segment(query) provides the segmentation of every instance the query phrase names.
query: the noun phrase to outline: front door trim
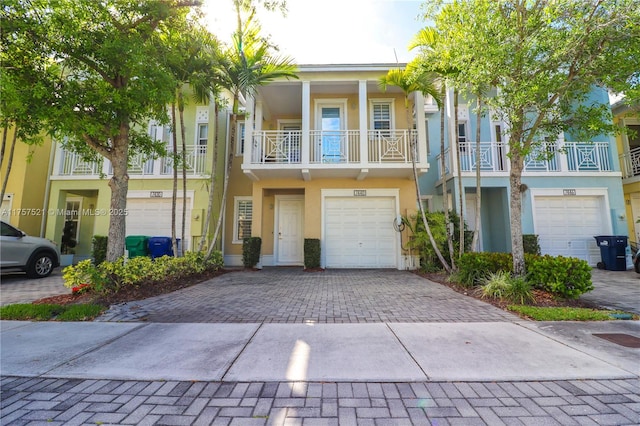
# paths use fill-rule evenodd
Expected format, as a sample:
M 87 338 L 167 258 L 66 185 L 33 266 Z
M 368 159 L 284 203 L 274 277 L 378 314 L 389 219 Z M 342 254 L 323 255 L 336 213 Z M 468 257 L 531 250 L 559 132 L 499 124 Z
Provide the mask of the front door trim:
M 304 265 L 304 255 L 303 251 L 304 235 L 304 195 L 293 194 L 295 195 L 275 195 L 274 229 L 273 231 L 274 237 L 274 265 L 279 266 Z M 280 205 L 282 201 L 300 201 L 300 207 L 299 213 L 300 217 L 300 227 L 299 232 L 302 237 L 299 246 L 297 259 L 293 261 L 287 260 L 281 260 L 280 247 L 279 241 L 280 241 L 279 235 L 281 222 L 280 216 L 282 211 Z

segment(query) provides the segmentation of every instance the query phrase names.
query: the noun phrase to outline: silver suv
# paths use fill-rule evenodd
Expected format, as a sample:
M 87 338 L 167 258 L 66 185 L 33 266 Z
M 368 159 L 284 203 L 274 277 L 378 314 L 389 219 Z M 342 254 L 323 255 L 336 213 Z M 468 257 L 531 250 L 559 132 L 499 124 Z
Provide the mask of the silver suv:
M 0 265 L 3 272 L 11 270 L 18 270 L 25 271 L 30 278 L 43 278 L 49 276 L 55 267 L 60 266 L 60 255 L 57 245 L 48 239 L 29 236 L 22 231 L 0 220 L 1 227 L 0 254 Z

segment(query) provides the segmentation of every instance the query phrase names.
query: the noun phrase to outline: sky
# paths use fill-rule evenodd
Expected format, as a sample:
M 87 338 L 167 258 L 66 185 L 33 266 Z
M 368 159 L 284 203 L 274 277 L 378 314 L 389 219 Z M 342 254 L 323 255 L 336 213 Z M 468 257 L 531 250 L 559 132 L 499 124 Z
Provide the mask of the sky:
M 258 16 L 265 35 L 270 35 L 273 43 L 278 46 L 282 55 L 291 56 L 297 64 L 343 64 L 408 62 L 415 56 L 415 52 L 408 52 L 407 45 L 415 34 L 425 25 L 424 21 L 418 18 L 423 0 L 287 0 L 287 12 L 285 17 L 279 11 L 271 12 L 261 11 Z M 206 14 L 209 29 L 223 41 L 228 41 L 236 25 L 231 0 L 206 0 L 204 9 Z

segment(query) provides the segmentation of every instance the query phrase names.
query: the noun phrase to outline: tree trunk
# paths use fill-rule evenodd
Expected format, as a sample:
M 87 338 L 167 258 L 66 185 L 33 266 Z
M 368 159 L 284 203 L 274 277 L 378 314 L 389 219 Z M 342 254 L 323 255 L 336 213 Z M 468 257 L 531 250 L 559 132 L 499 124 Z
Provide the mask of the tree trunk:
M 0 166 L 5 163 L 4 162 L 4 157 L 8 135 L 8 129 L 9 129 L 8 125 L 3 127 L 2 144 L 1 142 L 0 149 Z
M 511 165 L 510 178 L 510 223 L 513 261 L 513 272 L 515 276 L 525 276 L 525 271 L 524 250 L 522 236 L 522 188 L 521 181 L 522 171 L 524 167 L 523 159 L 520 153 L 515 151 L 511 151 L 511 157 L 510 161 Z
M 219 143 L 217 124 L 218 126 L 219 110 L 217 100 L 214 99 L 215 104 L 214 121 L 215 119 L 214 130 L 214 141 L 212 157 L 211 172 L 208 200 L 208 205 L 206 214 L 203 219 L 204 221 L 202 233 L 198 251 L 202 251 L 207 238 L 208 231 L 212 212 L 213 212 L 213 204 L 215 192 L 215 184 L 217 167 Z
M 455 256 L 455 252 L 453 244 L 453 237 L 450 231 L 450 218 L 448 206 L 448 194 L 446 174 L 446 165 L 445 134 L 445 111 L 444 106 L 446 103 L 447 94 L 445 82 L 443 80 L 441 90 L 441 101 L 443 106 L 440 112 L 440 145 L 441 165 L 442 175 L 443 205 L 443 210 L 445 221 L 445 232 L 447 237 L 447 241 L 449 253 L 449 258 L 452 265 L 455 264 L 454 258 Z
M 172 156 L 173 176 L 172 199 L 171 222 L 171 239 L 174 256 L 177 256 L 176 225 L 177 192 L 178 182 L 178 169 L 176 164 L 178 160 L 177 145 L 176 108 L 175 101 L 172 104 Z
M 126 231 L 126 216 L 124 213 L 126 209 L 129 176 L 127 172 L 128 168 L 129 140 L 129 124 L 126 122 L 121 124 L 120 134 L 117 139 L 113 141 L 113 153 L 109 159 L 111 162 L 113 170 L 113 175 L 109 183 L 111 190 L 110 211 L 107 252 L 106 257 L 107 261 L 112 262 L 124 255 Z
M 183 253 L 186 242 L 186 209 L 187 203 L 186 199 L 187 189 L 186 160 L 186 129 L 184 119 L 184 102 L 182 90 L 179 90 L 179 99 L 178 104 L 179 108 L 182 146 L 182 186 L 183 190 L 182 207 L 181 239 L 182 243 L 181 245 Z M 196 157 L 200 154 L 198 146 L 194 146 L 194 168 L 196 165 Z M 176 256 L 180 253 L 176 252 Z
M 0 193 L 0 206 L 4 198 L 8 181 L 12 167 L 13 160 L 14 156 L 15 147 L 17 142 L 17 129 L 15 129 L 12 140 L 9 155 L 7 162 L 7 166 L 1 188 Z M 6 127 L 5 130 L 6 132 Z M 3 142 L 4 144 L 4 139 Z
M 476 132 L 476 144 L 475 161 L 476 165 L 475 169 L 476 181 L 475 216 L 475 224 L 471 246 L 471 251 L 480 252 L 479 239 L 479 235 L 481 224 L 481 165 L 481 137 L 482 99 L 479 92 L 477 95 Z
M 461 256 L 464 252 L 464 208 L 464 190 L 462 182 L 462 176 L 460 156 L 458 118 L 458 90 L 454 88 L 454 112 L 455 134 L 456 158 L 458 191 L 459 217 L 459 255 Z M 455 265 L 452 261 L 452 269 L 456 269 Z
M 216 227 L 211 244 L 207 253 L 207 258 L 210 257 L 214 247 L 220 234 L 225 210 L 228 190 L 229 177 L 231 173 L 234 154 L 235 139 L 236 135 L 237 113 L 236 114 L 237 106 L 237 97 L 234 97 L 234 109 L 231 117 L 230 124 L 231 128 L 230 135 L 229 150 L 227 154 L 227 163 L 225 171 L 222 196 L 220 210 Z M 252 129 L 245 130 L 245 135 L 252 135 Z
M 416 196 L 418 207 L 422 221 L 432 246 L 440 262 L 447 272 L 447 273 L 451 273 L 451 268 L 439 249 L 432 233 L 425 214 L 420 189 L 416 161 L 418 155 L 417 142 L 417 136 L 415 139 L 410 136 L 411 160 L 415 186 Z M 414 121 L 409 108 L 408 100 L 405 94 L 405 107 L 407 124 L 410 130 L 408 135 L 411 135 L 411 131 L 413 128 Z

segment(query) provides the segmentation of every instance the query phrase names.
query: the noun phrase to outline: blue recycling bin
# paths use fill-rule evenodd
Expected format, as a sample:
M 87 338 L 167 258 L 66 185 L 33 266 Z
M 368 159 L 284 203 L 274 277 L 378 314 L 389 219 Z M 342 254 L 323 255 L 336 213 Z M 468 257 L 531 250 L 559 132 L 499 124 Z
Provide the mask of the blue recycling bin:
M 148 249 L 152 259 L 159 257 L 165 256 L 173 256 L 174 254 L 172 245 L 172 241 L 171 237 L 155 236 L 157 237 L 149 237 L 148 242 Z M 180 251 L 180 239 L 177 239 L 178 251 Z
M 597 244 L 600 248 L 601 254 L 601 259 L 604 269 L 614 271 L 626 271 L 626 249 L 628 237 L 626 236 L 595 236 Z M 598 265 L 599 269 L 602 265 Z

